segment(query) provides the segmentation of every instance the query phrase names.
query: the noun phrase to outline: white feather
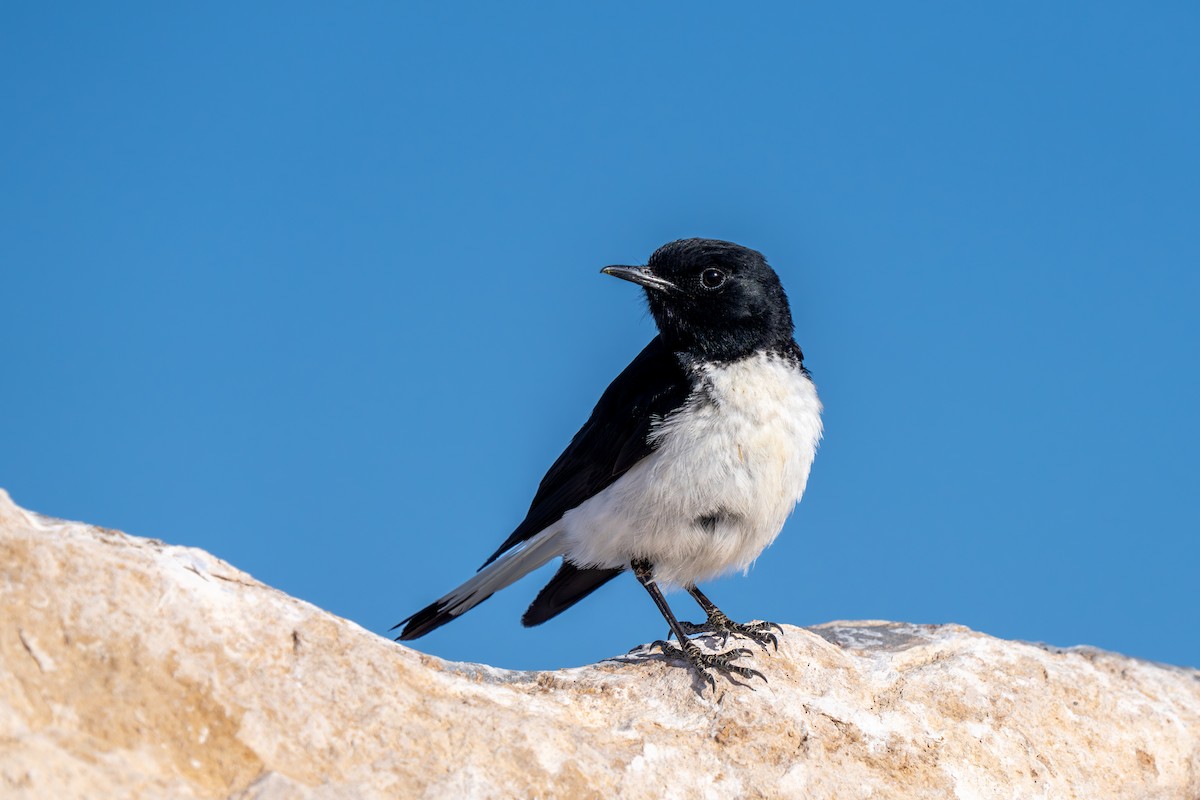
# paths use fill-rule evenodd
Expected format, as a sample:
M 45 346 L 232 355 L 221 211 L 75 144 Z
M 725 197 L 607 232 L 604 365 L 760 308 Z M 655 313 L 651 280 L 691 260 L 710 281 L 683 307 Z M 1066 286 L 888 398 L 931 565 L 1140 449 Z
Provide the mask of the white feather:
M 736 570 L 745 570 L 775 538 L 804 491 L 822 432 L 821 405 L 812 382 L 796 363 L 773 354 L 761 353 L 734 363 L 702 367 L 698 387 L 681 409 L 660 422 L 652 434 L 659 440 L 657 449 L 602 492 L 565 514 L 554 530 L 564 529 L 563 551 L 570 560 L 582 566 L 627 567 L 632 558 L 646 558 L 653 564 L 655 581 L 669 585 L 684 586 Z
M 563 532 L 560 526 L 554 526 L 539 533 L 482 569 L 475 576 L 449 593 L 438 601 L 452 616 L 460 615 L 484 600 L 492 594 L 508 586 L 552 559 L 563 554 Z

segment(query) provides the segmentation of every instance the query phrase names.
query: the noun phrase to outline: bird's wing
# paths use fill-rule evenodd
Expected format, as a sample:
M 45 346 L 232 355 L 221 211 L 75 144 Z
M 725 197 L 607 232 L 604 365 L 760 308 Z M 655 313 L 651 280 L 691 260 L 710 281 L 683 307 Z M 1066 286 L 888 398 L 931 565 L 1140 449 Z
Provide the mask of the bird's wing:
M 611 484 L 654 449 L 648 438 L 653 423 L 680 406 L 691 392 L 691 381 L 673 353 L 656 336 L 618 376 L 601 396 L 590 417 L 542 479 L 526 517 L 484 565 L 489 564 L 509 549 L 533 536 L 559 520 L 562 516 Z

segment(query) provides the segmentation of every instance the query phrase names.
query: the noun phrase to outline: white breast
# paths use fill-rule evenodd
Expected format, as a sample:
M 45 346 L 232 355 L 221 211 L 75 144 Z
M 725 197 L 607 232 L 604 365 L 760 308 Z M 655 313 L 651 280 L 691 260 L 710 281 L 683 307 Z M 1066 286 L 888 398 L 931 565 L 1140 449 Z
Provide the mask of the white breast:
M 747 567 L 774 539 L 804 491 L 821 432 L 821 405 L 812 381 L 795 363 L 775 355 L 759 354 L 734 363 L 703 368 L 698 387 L 682 409 L 661 422 L 654 432 L 659 447 L 611 486 L 563 516 L 567 557 L 581 565 L 623 567 L 633 558 L 647 558 L 655 567 L 655 579 L 669 585 L 685 585 Z

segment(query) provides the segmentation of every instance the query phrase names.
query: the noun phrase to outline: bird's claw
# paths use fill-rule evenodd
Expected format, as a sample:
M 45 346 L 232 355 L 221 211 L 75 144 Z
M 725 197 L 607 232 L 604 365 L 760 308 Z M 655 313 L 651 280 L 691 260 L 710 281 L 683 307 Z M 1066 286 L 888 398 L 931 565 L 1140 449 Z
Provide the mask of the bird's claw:
M 778 638 L 772 631 L 772 627 L 782 635 L 782 629 L 778 624 L 770 622 L 757 622 L 745 624 L 732 623 L 735 626 L 733 632 L 753 641 L 766 651 L 768 643 L 773 647 L 774 651 L 778 652 L 779 646 Z
M 767 684 L 767 678 L 759 670 L 731 663 L 735 660 L 752 654 L 747 648 L 738 648 L 720 653 L 705 653 L 694 642 L 685 639 L 681 645 L 662 640 L 652 643 L 650 647 L 659 647 L 665 656 L 682 658 L 689 662 L 700 678 L 715 692 L 717 683 L 710 670 L 714 670 L 724 673 L 728 676 L 738 676 L 749 680 L 757 677 Z
M 701 633 L 713 633 L 722 635 L 722 647 L 726 644 L 731 634 L 747 638 L 759 645 L 765 651 L 769 643 L 778 652 L 778 637 L 770 631 L 776 630 L 782 635 L 782 627 L 772 622 L 735 623 L 719 611 L 709 617 L 705 623 L 699 625 L 684 621 L 680 622 L 681 627 L 688 636 Z

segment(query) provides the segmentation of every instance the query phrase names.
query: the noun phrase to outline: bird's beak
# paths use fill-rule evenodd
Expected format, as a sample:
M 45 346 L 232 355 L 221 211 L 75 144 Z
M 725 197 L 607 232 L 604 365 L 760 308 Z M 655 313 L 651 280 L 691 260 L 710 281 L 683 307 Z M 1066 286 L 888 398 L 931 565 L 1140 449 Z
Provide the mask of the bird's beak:
M 674 284 L 654 274 L 647 266 L 634 266 L 612 265 L 601 269 L 602 273 L 633 282 L 649 289 L 666 292 L 677 288 Z

